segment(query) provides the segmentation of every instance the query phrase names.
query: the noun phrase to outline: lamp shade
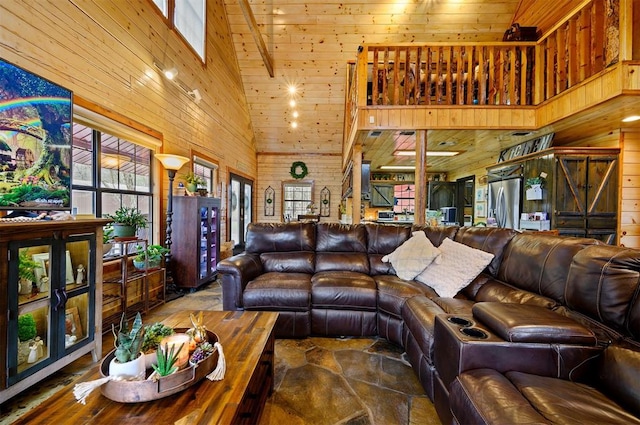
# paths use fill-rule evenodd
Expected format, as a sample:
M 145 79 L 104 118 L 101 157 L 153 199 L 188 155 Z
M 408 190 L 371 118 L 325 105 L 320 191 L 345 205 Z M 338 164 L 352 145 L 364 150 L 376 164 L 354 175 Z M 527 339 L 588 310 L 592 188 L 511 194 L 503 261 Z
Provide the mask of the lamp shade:
M 165 169 L 170 170 L 179 170 L 185 163 L 189 162 L 189 158 L 177 155 L 169 154 L 156 154 L 155 156 L 162 164 Z

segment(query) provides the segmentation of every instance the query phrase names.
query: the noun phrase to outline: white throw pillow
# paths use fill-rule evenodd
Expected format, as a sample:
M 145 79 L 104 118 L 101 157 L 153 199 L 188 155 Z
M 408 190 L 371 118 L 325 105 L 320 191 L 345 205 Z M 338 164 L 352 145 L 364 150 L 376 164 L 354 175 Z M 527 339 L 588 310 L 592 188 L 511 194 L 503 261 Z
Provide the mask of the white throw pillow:
M 479 275 L 494 258 L 493 254 L 453 241 L 446 237 L 439 247 L 441 254 L 438 262 L 433 263 L 418 275 L 415 279 L 420 282 L 432 287 L 441 297 L 452 297 L 469 284 L 473 279 Z
M 395 270 L 398 277 L 407 280 L 412 280 L 428 266 L 432 263 L 434 259 L 440 255 L 440 250 L 434 246 L 423 231 L 419 231 L 412 233 L 413 236 L 406 241 L 392 252 L 382 258 L 382 262 L 390 262 Z

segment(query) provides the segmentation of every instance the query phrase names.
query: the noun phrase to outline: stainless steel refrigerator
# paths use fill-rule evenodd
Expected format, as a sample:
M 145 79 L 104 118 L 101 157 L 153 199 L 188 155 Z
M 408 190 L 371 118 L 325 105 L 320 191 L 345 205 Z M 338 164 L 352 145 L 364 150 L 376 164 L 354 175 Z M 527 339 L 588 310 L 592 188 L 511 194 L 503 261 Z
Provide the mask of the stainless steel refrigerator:
M 495 218 L 498 227 L 518 229 L 519 225 L 522 200 L 522 178 L 517 177 L 492 181 L 489 182 L 488 191 L 488 211 L 489 217 Z

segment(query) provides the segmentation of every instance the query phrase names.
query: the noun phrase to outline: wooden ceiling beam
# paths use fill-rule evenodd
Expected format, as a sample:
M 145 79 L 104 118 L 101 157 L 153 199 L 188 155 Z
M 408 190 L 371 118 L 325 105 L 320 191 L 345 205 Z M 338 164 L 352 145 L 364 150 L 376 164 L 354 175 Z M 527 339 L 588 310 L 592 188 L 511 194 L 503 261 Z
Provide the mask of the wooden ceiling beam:
M 268 51 L 265 43 L 248 1 L 249 0 L 239 0 L 239 3 L 246 21 L 249 27 L 251 33 L 256 43 L 270 77 L 274 78 L 274 72 L 273 59 Z

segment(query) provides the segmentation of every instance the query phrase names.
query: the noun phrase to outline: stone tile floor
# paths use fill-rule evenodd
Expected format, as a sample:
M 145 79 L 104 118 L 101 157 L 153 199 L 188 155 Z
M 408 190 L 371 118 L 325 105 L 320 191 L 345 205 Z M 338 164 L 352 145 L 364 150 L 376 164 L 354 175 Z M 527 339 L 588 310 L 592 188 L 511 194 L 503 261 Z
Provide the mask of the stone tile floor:
M 373 424 L 423 425 L 441 424 L 434 408 L 409 365 L 403 359 L 401 348 L 382 339 L 356 338 L 309 338 L 297 340 L 276 340 L 275 391 L 268 400 L 259 425 L 296 425 L 300 424 L 327 425 L 364 425 Z M 70 385 L 92 365 L 91 358 L 87 355 L 48 378 L 39 385 L 33 387 L 0 405 L 0 424 L 10 424 L 26 412 L 59 390 L 71 390 Z M 171 301 L 153 310 L 143 317 L 145 324 L 161 320 L 169 314 L 184 310 L 222 310 L 222 297 L 220 285 L 215 282 L 199 290 Z M 103 356 L 114 347 L 110 332 L 103 335 Z

